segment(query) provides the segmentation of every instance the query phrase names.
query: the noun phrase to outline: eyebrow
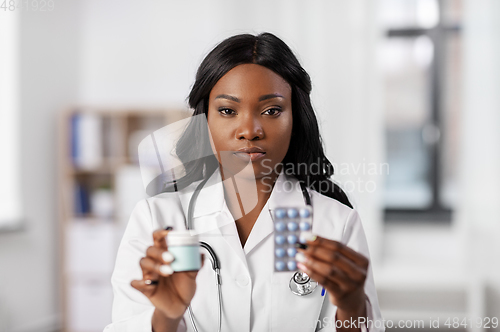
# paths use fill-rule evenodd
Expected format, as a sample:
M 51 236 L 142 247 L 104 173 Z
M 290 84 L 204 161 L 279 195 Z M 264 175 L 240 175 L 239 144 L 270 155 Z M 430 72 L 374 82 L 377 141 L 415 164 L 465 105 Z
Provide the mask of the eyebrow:
M 240 99 L 236 97 L 225 94 L 222 94 L 217 96 L 216 95 L 215 99 L 219 99 L 221 98 L 231 100 L 239 103 L 240 101 Z
M 223 94 L 216 96 L 215 99 L 227 99 L 236 102 L 240 103 L 240 99 L 236 97 L 230 95 L 224 94 Z M 282 95 L 275 93 L 277 94 L 269 94 L 259 97 L 259 101 L 263 101 L 268 99 L 277 98 L 281 98 L 285 99 Z
M 285 99 L 282 95 L 275 93 L 277 94 L 270 94 L 264 95 L 259 98 L 259 101 L 263 101 L 269 99 L 277 98 L 281 98 Z

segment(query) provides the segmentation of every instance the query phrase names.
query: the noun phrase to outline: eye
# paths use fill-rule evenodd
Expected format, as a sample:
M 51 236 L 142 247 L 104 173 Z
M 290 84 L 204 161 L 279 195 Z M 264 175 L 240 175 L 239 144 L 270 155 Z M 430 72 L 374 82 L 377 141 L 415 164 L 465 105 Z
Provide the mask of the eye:
M 271 108 L 263 112 L 263 114 L 266 114 L 272 116 L 276 116 L 280 114 L 281 114 L 282 110 L 281 108 L 275 107 L 276 108 Z
M 235 114 L 235 111 L 231 109 L 227 108 L 221 108 L 218 110 L 220 114 L 224 115 L 228 116 L 226 115 L 231 115 Z

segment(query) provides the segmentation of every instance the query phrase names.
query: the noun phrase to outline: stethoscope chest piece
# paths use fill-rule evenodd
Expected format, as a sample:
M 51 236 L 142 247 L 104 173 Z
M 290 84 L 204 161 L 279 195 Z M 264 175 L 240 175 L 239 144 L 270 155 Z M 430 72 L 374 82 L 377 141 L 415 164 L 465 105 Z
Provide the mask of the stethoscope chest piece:
M 305 296 L 311 294 L 317 287 L 318 283 L 310 278 L 306 273 L 298 271 L 294 274 L 289 283 L 289 287 L 292 293 L 298 296 Z

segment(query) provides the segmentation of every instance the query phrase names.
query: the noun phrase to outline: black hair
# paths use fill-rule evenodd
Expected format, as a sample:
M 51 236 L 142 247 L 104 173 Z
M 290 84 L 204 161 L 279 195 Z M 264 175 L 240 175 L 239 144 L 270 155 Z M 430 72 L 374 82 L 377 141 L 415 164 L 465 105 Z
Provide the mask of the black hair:
M 193 116 L 203 114 L 208 115 L 208 104 L 210 92 L 217 82 L 228 72 L 235 67 L 242 64 L 256 64 L 266 67 L 285 79 L 292 89 L 292 112 L 293 124 L 291 140 L 288 151 L 282 162 L 286 175 L 292 175 L 308 187 L 322 194 L 332 198 L 352 208 L 347 196 L 339 186 L 330 180 L 334 172 L 333 165 L 325 156 L 320 135 L 317 119 L 310 100 L 311 82 L 309 75 L 302 67 L 290 48 L 280 39 L 271 33 L 263 33 L 256 36 L 249 34 L 242 34 L 233 36 L 221 42 L 204 58 L 197 71 L 196 79 L 188 98 L 189 106 L 194 109 Z M 203 158 L 199 158 L 206 151 L 211 151 L 207 128 L 198 121 L 191 121 L 176 145 L 176 153 L 185 165 L 187 182 L 191 182 L 205 178 L 212 174 L 218 166 L 218 162 L 213 155 Z M 312 165 L 316 165 L 317 171 L 312 172 Z

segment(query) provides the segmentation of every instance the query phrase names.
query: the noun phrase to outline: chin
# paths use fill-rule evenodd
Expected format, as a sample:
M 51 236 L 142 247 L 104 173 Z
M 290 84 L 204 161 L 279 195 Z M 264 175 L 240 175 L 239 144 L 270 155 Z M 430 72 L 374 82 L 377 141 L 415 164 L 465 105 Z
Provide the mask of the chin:
M 233 155 L 226 155 L 221 164 L 219 159 L 219 165 L 222 169 L 226 178 L 233 176 L 244 179 L 253 180 L 264 178 L 275 178 L 277 175 L 275 168 L 277 164 L 274 163 L 272 159 L 268 158 L 263 159 L 254 161 L 248 160 L 243 160 Z

